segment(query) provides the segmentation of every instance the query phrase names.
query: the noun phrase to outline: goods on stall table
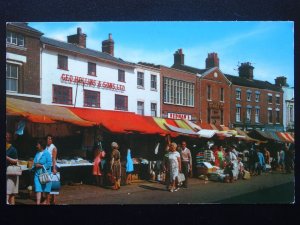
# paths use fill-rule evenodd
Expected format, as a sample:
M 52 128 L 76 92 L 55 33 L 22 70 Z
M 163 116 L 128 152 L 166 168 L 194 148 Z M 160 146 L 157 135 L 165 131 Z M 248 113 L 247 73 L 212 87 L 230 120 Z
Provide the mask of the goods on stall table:
M 204 162 L 204 152 L 201 151 L 197 153 L 196 156 L 196 165 L 198 165 L 200 163 Z
M 198 175 L 212 173 L 210 172 L 216 171 L 216 167 L 215 169 L 210 163 L 206 162 L 203 162 L 199 163 L 197 166 L 196 164 L 197 170 Z

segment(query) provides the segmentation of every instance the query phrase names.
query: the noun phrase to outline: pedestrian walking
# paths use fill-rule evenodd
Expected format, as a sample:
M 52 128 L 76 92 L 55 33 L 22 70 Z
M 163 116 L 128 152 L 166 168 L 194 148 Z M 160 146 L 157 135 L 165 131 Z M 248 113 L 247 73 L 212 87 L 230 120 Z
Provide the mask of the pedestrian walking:
M 284 148 L 282 148 L 279 153 L 279 168 L 281 172 L 282 170 L 282 173 L 285 169 L 285 151 L 282 149 Z
M 181 147 L 182 145 L 181 154 L 181 165 L 182 171 L 185 177 L 185 179 L 183 183 L 183 188 L 187 188 L 188 186 L 188 182 L 189 172 L 192 171 L 192 158 L 190 150 L 186 146 L 186 141 L 182 141 Z
M 261 175 L 261 172 L 264 171 L 265 171 L 265 162 L 264 155 L 262 154 L 263 153 L 258 150 L 260 149 L 257 149 L 257 153 L 258 159 L 259 159 L 257 163 L 256 170 L 258 175 Z
M 114 187 L 111 189 L 116 190 L 120 189 L 121 171 L 121 165 L 120 160 L 121 156 L 119 151 L 118 149 L 119 147 L 117 143 L 116 142 L 112 142 L 111 147 L 112 147 L 111 160 L 111 172 L 114 183 Z
M 172 142 L 170 146 L 169 157 L 169 165 L 170 177 L 171 187 L 170 192 L 177 191 L 179 190 L 178 183 L 178 176 L 180 171 L 181 173 L 181 160 L 180 155 L 176 150 L 177 148 L 177 144 L 174 142 Z
M 103 186 L 103 174 L 104 176 L 102 169 L 101 163 L 105 156 L 105 152 L 101 147 L 100 145 L 96 144 L 94 147 L 95 156 L 94 159 L 93 170 L 93 174 L 95 178 L 96 184 L 98 186 Z

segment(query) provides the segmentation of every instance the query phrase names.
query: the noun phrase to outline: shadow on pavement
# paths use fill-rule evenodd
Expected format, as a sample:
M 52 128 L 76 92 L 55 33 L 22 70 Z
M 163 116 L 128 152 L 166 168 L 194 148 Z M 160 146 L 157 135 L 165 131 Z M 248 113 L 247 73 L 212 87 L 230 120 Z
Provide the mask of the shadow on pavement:
M 161 188 L 152 187 L 152 186 L 143 185 L 139 185 L 139 187 L 146 189 L 156 191 L 154 190 L 165 191 L 165 189 Z

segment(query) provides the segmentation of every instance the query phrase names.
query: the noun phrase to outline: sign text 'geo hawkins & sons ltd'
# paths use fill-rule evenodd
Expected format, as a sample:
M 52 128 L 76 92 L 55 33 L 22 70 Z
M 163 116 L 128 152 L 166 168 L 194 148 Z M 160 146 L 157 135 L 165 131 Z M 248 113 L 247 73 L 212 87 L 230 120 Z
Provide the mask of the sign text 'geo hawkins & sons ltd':
M 77 84 L 86 86 L 98 88 L 109 89 L 115 91 L 125 91 L 125 86 L 109 82 L 100 81 L 92 79 L 75 76 L 66 74 L 62 74 L 61 77 L 61 81 L 67 83 Z

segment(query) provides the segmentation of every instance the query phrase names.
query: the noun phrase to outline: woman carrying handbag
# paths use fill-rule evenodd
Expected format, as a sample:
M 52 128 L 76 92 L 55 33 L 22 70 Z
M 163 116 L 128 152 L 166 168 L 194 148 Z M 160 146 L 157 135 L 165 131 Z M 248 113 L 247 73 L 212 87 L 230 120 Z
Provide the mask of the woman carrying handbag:
M 49 194 L 51 190 L 51 183 L 50 179 L 47 183 L 41 182 L 41 176 L 45 173 L 47 173 L 50 177 L 51 171 L 52 159 L 50 154 L 49 152 L 44 150 L 45 149 L 45 145 L 43 141 L 39 140 L 40 141 L 37 141 L 36 149 L 37 147 L 37 152 L 34 158 L 34 163 L 32 169 L 34 172 L 34 181 L 36 196 L 36 204 L 39 205 L 41 204 L 41 193 L 45 193 L 43 204 L 45 204 L 49 205 L 50 203 L 48 199 L 49 199 Z

